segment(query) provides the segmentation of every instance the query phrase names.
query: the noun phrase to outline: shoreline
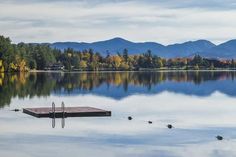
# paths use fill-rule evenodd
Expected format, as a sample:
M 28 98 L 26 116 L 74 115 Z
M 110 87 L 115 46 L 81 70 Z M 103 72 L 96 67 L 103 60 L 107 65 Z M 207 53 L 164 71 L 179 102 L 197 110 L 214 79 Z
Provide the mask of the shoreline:
M 192 69 L 191 70 L 175 69 L 167 69 L 153 70 L 150 69 L 146 70 L 102 70 L 90 71 L 92 70 L 70 71 L 54 70 L 31 70 L 27 72 L 34 73 L 105 73 L 110 72 L 108 73 L 123 72 L 236 72 L 236 69 L 213 69 L 215 70 L 205 69 L 196 70 Z

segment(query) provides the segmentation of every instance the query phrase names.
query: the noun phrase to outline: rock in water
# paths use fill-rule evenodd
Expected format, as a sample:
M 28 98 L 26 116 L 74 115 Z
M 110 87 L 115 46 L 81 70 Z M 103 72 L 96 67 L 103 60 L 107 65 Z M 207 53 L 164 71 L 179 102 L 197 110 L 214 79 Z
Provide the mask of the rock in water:
M 216 140 L 223 140 L 223 137 L 219 135 L 215 137 L 218 139 Z
M 166 126 L 170 129 L 172 129 L 174 127 L 170 124 L 169 124 Z

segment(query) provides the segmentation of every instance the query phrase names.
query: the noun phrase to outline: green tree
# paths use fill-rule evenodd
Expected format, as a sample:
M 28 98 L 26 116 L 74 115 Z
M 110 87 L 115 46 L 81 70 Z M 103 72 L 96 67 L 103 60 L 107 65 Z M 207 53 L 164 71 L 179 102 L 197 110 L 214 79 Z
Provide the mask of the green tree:
M 233 58 L 231 61 L 231 67 L 234 68 L 235 68 L 236 63 L 235 62 Z
M 29 61 L 29 68 L 32 69 L 36 69 L 37 67 L 36 61 L 32 59 Z
M 198 65 L 198 66 L 203 64 L 203 58 L 199 55 L 195 55 L 192 61 L 193 66 L 194 65 Z
M 123 51 L 123 57 L 126 64 L 128 61 L 128 56 L 129 58 L 128 51 L 129 50 L 125 49 Z
M 154 60 L 154 65 L 156 68 L 160 68 L 163 67 L 162 59 L 159 57 L 155 56 L 153 60 Z
M 6 69 L 7 70 L 8 70 L 10 66 L 9 66 L 12 61 L 13 63 L 15 58 L 13 46 L 11 43 L 11 42 L 10 38 L 5 38 L 4 36 L 0 36 L 0 59 L 3 60 L 3 64 L 5 65 L 3 65 Z

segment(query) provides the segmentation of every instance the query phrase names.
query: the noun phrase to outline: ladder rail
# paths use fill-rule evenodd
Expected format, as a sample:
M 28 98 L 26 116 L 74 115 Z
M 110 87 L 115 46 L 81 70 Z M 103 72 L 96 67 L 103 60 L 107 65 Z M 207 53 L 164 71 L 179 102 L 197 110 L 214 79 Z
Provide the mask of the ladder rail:
M 59 115 L 61 111 L 62 117 L 61 122 L 61 127 L 64 128 L 65 126 L 65 116 L 66 112 L 65 111 L 65 104 L 63 101 L 61 104 L 61 110 L 60 112 L 59 110 Z M 56 109 L 55 104 L 56 103 L 52 102 L 52 128 L 55 128 L 56 124 Z
M 52 116 L 53 114 L 52 121 L 52 128 L 55 128 L 56 123 L 55 120 L 55 104 L 56 103 L 52 102 Z
M 65 105 L 63 101 L 61 105 L 62 111 L 62 116 L 61 125 L 63 129 L 65 126 Z

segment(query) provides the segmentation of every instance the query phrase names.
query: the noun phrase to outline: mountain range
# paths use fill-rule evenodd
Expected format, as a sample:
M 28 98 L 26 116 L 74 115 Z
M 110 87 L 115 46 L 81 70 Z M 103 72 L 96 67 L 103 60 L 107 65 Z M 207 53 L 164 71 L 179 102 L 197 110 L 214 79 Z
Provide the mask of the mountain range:
M 124 49 L 127 49 L 129 54 L 139 54 L 147 52 L 147 50 L 151 50 L 153 54 L 166 58 L 185 57 L 190 57 L 198 54 L 204 57 L 211 58 L 222 58 L 227 59 L 236 58 L 236 40 L 231 40 L 227 42 L 223 43 L 219 45 L 216 45 L 211 42 L 207 40 L 188 41 L 183 43 L 168 45 L 167 46 L 154 42 L 137 42 L 139 43 L 129 41 L 121 38 L 113 38 L 113 39 L 102 41 L 90 43 L 80 42 L 56 42 L 51 44 L 51 47 L 56 48 L 62 50 L 69 48 L 74 48 L 72 49 L 81 51 L 87 49 L 92 49 L 96 52 L 98 52 L 105 56 L 108 53 L 114 56 L 118 52 L 122 53 Z

